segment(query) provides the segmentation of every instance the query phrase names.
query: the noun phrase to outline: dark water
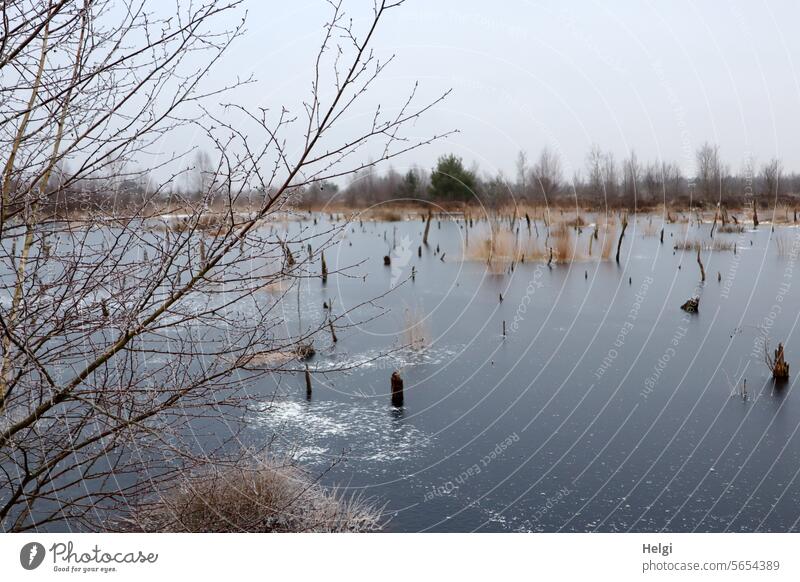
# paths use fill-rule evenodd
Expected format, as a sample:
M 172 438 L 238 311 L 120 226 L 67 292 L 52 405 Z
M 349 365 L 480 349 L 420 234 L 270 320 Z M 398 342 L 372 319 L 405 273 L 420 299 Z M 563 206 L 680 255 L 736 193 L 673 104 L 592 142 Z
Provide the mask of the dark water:
M 795 273 L 800 231 L 789 225 L 714 236 L 737 244 L 737 251 L 703 251 L 707 280 L 702 286 L 694 251 L 673 251 L 674 242 L 688 237 L 710 242 L 710 226 L 666 225 L 664 244 L 659 243 L 660 217 L 641 217 L 628 227 L 619 264 L 585 259 L 549 267 L 541 262 L 517 264 L 512 274 L 492 275 L 482 261 L 460 261 L 464 221 L 433 222 L 429 247 L 417 256 L 423 228 L 421 221 L 355 224 L 327 256 L 332 268 L 359 263 L 348 277 L 333 274 L 325 287 L 315 280 L 302 288 L 304 324 L 323 319 L 322 301 L 333 297 L 335 314 L 394 289 L 390 294 L 352 314 L 353 323 L 380 316 L 354 328 L 340 330 L 336 346 L 319 342 L 311 367 L 316 371 L 345 363 L 364 363 L 347 374 L 315 375 L 313 398 L 306 400 L 303 378 L 284 379 L 280 389 L 284 396 L 258 418 L 254 430 L 265 438 L 276 433 L 280 447 L 294 450 L 304 464 L 319 472 L 343 456 L 323 481 L 385 502 L 391 531 L 800 531 L 800 403 L 792 382 L 776 387 L 763 360 L 763 338 L 786 344 L 789 363 L 799 360 L 800 281 Z M 376 357 L 406 342 L 409 313 L 415 314 L 427 339 L 424 348 Z M 397 368 L 406 382 L 404 407 L 391 407 L 389 377 Z M 700 313 L 689 315 L 678 307 L 693 295 L 701 296 Z M 297 326 L 296 304 L 286 305 L 286 325 Z M 592 228 L 584 228 L 577 245 L 584 251 Z M 392 254 L 393 268 L 383 267 L 383 255 Z M 522 223 L 520 237 L 534 237 Z M 747 399 L 738 393 L 746 378 Z M 415 267 L 415 280 L 404 282 Z M 481 227 L 469 231 L 474 240 Z

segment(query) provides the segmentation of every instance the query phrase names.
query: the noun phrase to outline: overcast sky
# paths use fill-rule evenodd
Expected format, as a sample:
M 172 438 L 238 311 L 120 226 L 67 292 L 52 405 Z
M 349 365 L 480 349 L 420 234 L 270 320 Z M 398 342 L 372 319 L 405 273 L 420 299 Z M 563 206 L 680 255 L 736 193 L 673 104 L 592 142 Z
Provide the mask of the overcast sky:
M 468 164 L 477 162 L 483 171 L 513 176 L 517 152 L 524 149 L 533 158 L 545 144 L 561 153 L 567 176 L 584 168 L 586 152 L 594 142 L 623 159 L 632 148 L 640 158 L 676 161 L 691 174 L 695 149 L 706 140 L 720 144 L 722 157 L 736 170 L 748 154 L 760 163 L 774 156 L 782 158 L 785 169 L 800 170 L 800 81 L 795 60 L 800 60 L 800 1 L 781 1 L 551 1 L 408 0 L 402 8 L 390 12 L 380 28 L 374 46 L 379 56 L 398 55 L 373 97 L 388 107 L 400 104 L 408 88 L 418 79 L 427 98 L 452 87 L 452 96 L 413 128 L 419 136 L 457 127 L 461 133 L 393 163 L 400 171 L 414 163 L 430 168 L 441 153 L 451 151 L 461 155 Z M 288 106 L 296 111 L 311 82 L 310 63 L 330 8 L 324 1 L 265 2 L 249 1 L 248 31 L 223 62 L 222 74 L 253 72 L 260 81 L 236 96 L 245 106 Z M 363 1 L 345 2 L 356 19 L 366 17 Z

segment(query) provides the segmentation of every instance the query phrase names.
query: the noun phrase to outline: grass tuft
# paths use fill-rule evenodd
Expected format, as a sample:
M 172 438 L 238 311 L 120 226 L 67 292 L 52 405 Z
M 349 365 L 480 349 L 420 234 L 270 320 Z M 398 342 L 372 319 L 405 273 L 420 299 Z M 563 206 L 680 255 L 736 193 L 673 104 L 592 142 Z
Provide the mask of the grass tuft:
M 137 507 L 121 522 L 121 529 L 129 531 L 175 533 L 209 532 L 213 533 L 328 532 L 363 532 L 380 530 L 382 526 L 380 509 L 371 502 L 361 497 L 345 497 L 335 490 L 328 490 L 311 481 L 306 474 L 292 464 L 284 464 L 273 460 L 246 468 L 232 467 L 217 470 L 188 479 L 175 490 L 155 500 Z

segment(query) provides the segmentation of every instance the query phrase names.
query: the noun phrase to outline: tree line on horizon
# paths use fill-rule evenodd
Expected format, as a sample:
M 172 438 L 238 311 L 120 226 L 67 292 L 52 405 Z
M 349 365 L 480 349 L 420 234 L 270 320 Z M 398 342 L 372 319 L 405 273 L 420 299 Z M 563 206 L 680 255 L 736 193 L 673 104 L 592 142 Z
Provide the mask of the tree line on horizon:
M 294 200 L 300 207 L 316 207 L 333 204 L 357 207 L 396 200 L 483 204 L 489 206 L 501 206 L 511 204 L 604 206 L 633 209 L 646 209 L 662 204 L 680 208 L 722 205 L 741 206 L 756 202 L 763 207 L 779 204 L 795 205 L 800 194 L 800 174 L 784 172 L 781 161 L 775 157 L 759 166 L 745 161 L 736 172 L 720 157 L 719 146 L 705 142 L 695 153 L 695 175 L 687 175 L 677 163 L 662 161 L 642 162 L 634 152 L 619 162 L 613 154 L 593 145 L 586 157 L 584 167 L 567 176 L 558 153 L 545 146 L 534 161 L 522 150 L 517 156 L 514 177 L 482 172 L 476 162 L 468 167 L 462 158 L 453 153 L 442 155 L 430 171 L 417 165 L 402 173 L 391 167 L 379 174 L 372 163 L 352 176 L 345 186 L 324 179 L 307 185 L 295 193 Z M 70 187 L 61 189 L 58 199 L 51 200 L 52 205 L 67 209 L 100 205 L 121 208 L 151 194 L 152 185 L 147 173 L 120 173 L 110 189 L 108 181 L 78 180 Z M 198 201 L 202 193 L 215 189 L 215 170 L 206 151 L 197 150 L 191 164 L 168 185 L 158 184 L 162 195 L 155 197 L 168 204 Z M 56 167 L 50 181 L 61 182 L 69 172 L 66 168 Z M 252 191 L 255 198 L 264 194 Z
M 663 204 L 679 207 L 724 205 L 739 206 L 757 202 L 762 206 L 777 204 L 794 204 L 800 191 L 800 174 L 783 172 L 781 160 L 774 158 L 758 166 L 745 162 L 737 172 L 720 158 L 719 146 L 705 143 L 695 153 L 695 173 L 688 177 L 677 163 L 661 161 L 641 162 L 635 153 L 618 162 L 612 154 L 594 145 L 587 155 L 584 168 L 569 176 L 565 176 L 560 156 L 550 148 L 544 148 L 533 162 L 524 151 L 519 153 L 516 162 L 516 176 L 510 179 L 501 172 L 494 175 L 482 174 L 477 164 L 467 167 L 462 158 L 454 154 L 442 155 L 430 171 L 416 165 L 402 174 L 391 167 L 381 175 L 369 169 L 358 173 L 344 188 L 329 182 L 314 184 L 302 193 L 301 202 L 312 206 L 329 203 L 359 206 L 401 199 L 483 204 L 500 206 L 517 203 L 546 204 L 573 204 L 635 208 L 645 208 Z

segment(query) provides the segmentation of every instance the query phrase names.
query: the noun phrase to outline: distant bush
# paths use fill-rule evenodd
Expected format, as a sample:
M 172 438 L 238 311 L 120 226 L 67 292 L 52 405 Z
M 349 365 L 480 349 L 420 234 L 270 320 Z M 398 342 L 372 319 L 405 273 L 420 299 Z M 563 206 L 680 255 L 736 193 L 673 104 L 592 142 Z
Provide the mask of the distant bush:
M 429 192 L 432 199 L 439 200 L 471 201 L 475 199 L 478 180 L 474 173 L 466 169 L 463 165 L 461 158 L 451 154 L 439 158 L 436 167 L 431 175 Z

